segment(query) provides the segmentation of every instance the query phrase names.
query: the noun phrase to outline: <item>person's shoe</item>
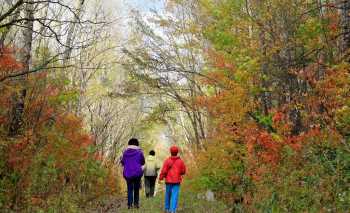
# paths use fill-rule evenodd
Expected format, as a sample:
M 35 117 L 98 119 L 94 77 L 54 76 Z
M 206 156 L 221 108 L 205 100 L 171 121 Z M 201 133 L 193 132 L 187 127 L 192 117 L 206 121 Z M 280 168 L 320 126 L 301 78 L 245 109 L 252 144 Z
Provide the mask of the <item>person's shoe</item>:
M 132 209 L 132 205 L 131 207 L 129 204 L 128 209 Z
M 139 205 L 137 205 L 139 204 L 135 205 L 135 208 L 139 209 Z

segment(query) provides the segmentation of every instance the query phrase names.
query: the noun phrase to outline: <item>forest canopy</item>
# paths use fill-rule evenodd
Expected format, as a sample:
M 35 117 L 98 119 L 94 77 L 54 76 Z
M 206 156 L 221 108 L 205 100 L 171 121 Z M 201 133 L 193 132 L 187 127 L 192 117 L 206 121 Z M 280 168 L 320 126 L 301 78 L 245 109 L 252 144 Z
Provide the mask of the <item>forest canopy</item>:
M 119 159 L 130 137 L 140 138 L 142 150 L 158 149 L 161 158 L 165 158 L 169 146 L 176 143 L 183 151 L 182 156 L 189 168 L 182 191 L 189 194 L 199 194 L 209 191 L 214 193 L 216 199 L 224 203 L 229 212 L 347 212 L 350 208 L 350 3 L 344 0 L 180 0 L 142 1 L 141 7 L 148 8 L 153 4 L 154 9 L 128 8 L 122 0 L 108 1 L 0 0 L 0 208 L 7 211 L 22 212 L 86 212 L 87 208 L 112 197 L 123 198 L 124 188 Z

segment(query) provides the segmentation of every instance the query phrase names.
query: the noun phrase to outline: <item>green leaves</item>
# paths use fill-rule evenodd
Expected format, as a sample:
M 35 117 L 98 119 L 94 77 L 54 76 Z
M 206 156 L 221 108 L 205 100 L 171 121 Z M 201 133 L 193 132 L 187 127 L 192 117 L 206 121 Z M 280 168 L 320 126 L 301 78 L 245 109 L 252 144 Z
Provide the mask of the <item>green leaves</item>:
M 266 115 L 264 115 L 260 112 L 258 111 L 251 114 L 251 115 L 257 123 L 264 127 L 266 129 L 271 132 L 275 132 L 274 128 L 272 127 L 273 123 L 272 119 L 273 115 L 272 114 Z
M 66 91 L 61 93 L 56 96 L 53 96 L 49 97 L 49 103 L 55 105 L 65 105 L 70 103 L 75 102 L 78 100 L 79 96 L 79 94 L 77 90 L 69 90 L 71 91 Z
M 336 111 L 336 119 L 335 117 L 336 125 L 337 129 L 345 136 L 349 138 L 350 138 L 350 107 L 346 105 L 347 106 L 344 106 L 340 109 Z

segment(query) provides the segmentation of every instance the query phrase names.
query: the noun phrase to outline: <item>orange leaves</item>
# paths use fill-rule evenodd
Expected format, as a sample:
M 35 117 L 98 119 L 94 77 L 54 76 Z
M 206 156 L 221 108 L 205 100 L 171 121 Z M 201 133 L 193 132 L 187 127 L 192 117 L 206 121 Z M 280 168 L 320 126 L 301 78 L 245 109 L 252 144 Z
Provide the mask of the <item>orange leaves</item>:
M 98 153 L 94 154 L 94 159 L 98 161 L 102 161 L 103 159 L 103 157 L 101 153 Z
M 327 123 L 327 126 L 334 128 L 335 122 L 334 122 L 337 110 L 347 105 L 348 101 L 350 97 L 350 76 L 349 69 L 348 65 L 344 64 L 340 64 L 332 69 L 328 68 L 325 73 L 322 79 L 315 82 L 313 92 L 308 93 L 305 97 L 305 101 L 303 105 L 305 106 L 308 113 L 305 113 L 304 118 L 304 122 L 307 126 L 312 127 L 319 126 L 321 121 Z
M 319 97 L 323 98 L 328 100 L 324 104 L 331 110 L 337 107 L 339 107 L 345 104 L 348 98 L 350 98 L 350 80 L 349 65 L 343 64 L 336 69 L 332 69 L 328 70 L 326 74 L 326 78 L 318 83 L 316 89 L 319 94 Z
M 303 136 L 291 136 L 286 139 L 286 143 L 293 149 L 296 151 L 300 151 L 302 147 L 302 142 L 304 141 L 305 137 Z
M 93 144 L 93 137 L 89 135 L 83 133 L 83 125 L 82 120 L 73 114 L 69 113 L 68 113 L 57 116 L 56 122 L 57 126 L 56 127 L 59 131 L 63 133 L 64 137 L 68 140 L 78 148 L 83 148 Z
M 10 48 L 0 48 L 0 81 L 2 81 L 8 77 L 8 76 L 17 72 L 23 67 L 21 63 L 17 61 L 14 55 L 14 54 Z
M 4 124 L 8 122 L 7 116 L 1 116 L 0 114 L 0 125 Z
M 198 101 L 209 113 L 213 120 L 214 125 L 208 135 L 215 138 L 238 139 L 239 137 L 238 133 L 241 128 L 240 123 L 244 121 L 246 112 L 251 108 L 250 102 L 246 98 L 244 91 L 238 88 L 235 93 L 228 91 L 222 91 L 218 94 L 211 97 L 200 97 Z
M 277 152 L 280 147 L 280 146 L 276 140 L 274 140 L 272 136 L 267 132 L 265 131 L 261 131 L 257 136 L 256 141 L 257 139 L 257 144 L 260 145 L 266 150 L 274 152 Z
M 67 193 L 71 196 L 79 197 L 82 193 L 78 189 L 87 189 L 83 196 L 96 197 L 107 192 L 105 185 L 108 184 L 115 189 L 115 174 L 107 174 L 107 169 L 103 168 L 98 160 L 104 158 L 94 153 L 94 138 L 85 132 L 82 118 L 70 112 L 66 104 L 72 102 L 74 94 L 72 96 L 60 79 L 54 79 L 46 72 L 39 73 L 30 74 L 23 85 L 16 81 L 8 81 L 0 83 L 0 154 L 2 163 L 0 169 L 2 181 L 2 189 L 0 197 L 9 198 L 9 202 L 3 199 L 0 203 L 1 207 L 12 205 L 10 199 L 16 202 L 20 201 L 21 208 L 28 204 L 37 209 L 41 208 L 46 209 L 50 204 L 52 197 L 62 196 L 60 192 Z M 23 124 L 23 135 L 9 138 L 7 134 L 12 112 L 14 95 L 24 88 L 26 89 L 26 96 L 24 101 Z M 0 78 L 14 72 L 21 68 L 10 51 L 4 50 L 0 56 Z M 16 199 L 12 198 L 19 192 L 24 192 Z M 27 197 L 26 192 L 30 192 Z M 96 155 L 99 159 L 95 159 Z
M 58 115 L 57 114 L 55 123 L 51 130 L 47 135 L 47 144 L 45 148 L 45 156 L 53 155 L 57 159 L 62 159 L 58 161 L 57 167 L 63 168 L 72 162 L 83 160 L 88 158 L 89 156 L 87 148 L 88 146 L 93 144 L 93 138 L 89 135 L 84 133 L 82 129 L 82 124 L 81 119 L 70 113 Z
M 231 70 L 231 71 L 235 69 L 235 67 L 231 62 L 230 64 L 224 56 L 224 55 L 217 52 L 214 50 L 210 49 L 206 52 L 213 63 L 214 66 L 220 69 L 226 69 Z
M 28 78 L 27 85 L 27 96 L 25 102 L 24 120 L 25 124 L 24 129 L 25 135 L 10 141 L 7 150 L 8 158 L 7 162 L 10 167 L 16 170 L 23 171 L 31 165 L 31 161 L 39 153 L 36 153 L 37 147 L 40 146 L 40 150 L 49 155 L 53 153 L 75 153 L 84 152 L 86 147 L 92 143 L 92 138 L 88 135 L 83 133 L 81 119 L 72 114 L 68 113 L 63 114 L 64 107 L 56 102 L 52 103 L 48 101 L 50 98 L 59 96 L 64 90 L 58 88 L 52 81 L 46 72 L 33 74 Z M 10 84 L 2 84 L 0 88 L 2 93 L 0 97 L 0 128 L 6 128 L 12 104 L 11 99 L 18 85 L 15 82 Z M 11 49 L 2 49 L 0 55 L 0 77 L 16 71 L 22 67 L 16 60 Z M 60 146 L 59 143 L 65 140 L 70 141 L 69 149 L 73 152 L 66 150 L 67 146 Z M 80 154 L 75 157 L 82 156 Z
M 208 104 L 208 97 L 206 96 L 197 96 L 195 102 L 195 104 L 201 107 L 206 107 Z
M 308 82 L 311 86 L 314 86 L 316 84 L 317 80 L 317 70 L 320 65 L 322 65 L 323 64 L 313 63 L 304 68 L 297 70 L 291 70 L 290 73 L 295 74 L 298 78 Z
M 210 86 L 217 85 L 224 82 L 226 79 L 226 75 L 225 77 L 224 73 L 220 72 L 211 72 L 207 74 L 206 73 L 206 78 L 204 78 L 202 79 L 202 83 L 206 85 L 212 85 Z
M 11 141 L 8 148 L 8 165 L 15 170 L 20 171 L 25 171 L 30 166 L 32 159 L 31 154 L 32 156 L 33 148 L 33 144 L 35 139 L 31 134 L 27 134 L 27 135 L 15 141 Z
M 71 113 L 65 113 L 65 114 L 57 116 L 57 127 L 64 132 L 66 132 L 70 134 L 74 134 L 74 131 L 77 129 L 81 129 L 82 125 L 82 123 L 81 119 L 80 119 L 73 114 Z
M 4 49 L 0 49 L 0 77 L 2 77 L 5 75 L 18 70 L 22 68 L 22 66 L 15 58 L 13 52 L 10 48 L 2 48 Z
M 282 112 L 278 112 L 276 113 L 275 113 L 272 119 L 274 123 L 278 123 L 282 121 L 285 117 L 283 113 Z
M 340 28 L 339 22 L 340 18 L 339 17 L 339 13 L 333 12 L 329 12 L 324 15 L 326 17 L 324 18 L 328 20 L 328 30 L 330 31 L 330 35 L 333 36 L 338 36 L 338 35 Z M 324 5 L 327 7 L 334 7 L 334 5 L 333 3 L 329 3 Z
M 43 95 L 45 96 L 54 97 L 59 95 L 60 93 L 60 89 L 56 86 L 52 85 L 48 85 L 46 89 L 43 91 Z
M 210 49 L 211 50 L 207 50 L 207 52 L 209 59 L 212 64 L 212 70 L 209 71 L 211 72 L 206 73 L 206 77 L 202 79 L 202 83 L 206 85 L 213 86 L 217 86 L 225 90 L 229 90 L 233 89 L 236 85 L 233 79 L 234 75 L 235 75 L 236 69 L 235 65 L 232 63 L 222 54 Z
M 44 202 L 44 200 L 38 197 L 31 197 L 31 199 L 30 200 L 32 205 L 37 206 L 42 205 Z
M 339 28 L 339 27 L 338 23 L 334 22 L 331 22 L 328 27 L 329 27 L 329 30 L 333 32 L 336 32 Z
M 254 160 L 262 161 L 262 163 L 269 163 L 273 165 L 277 164 L 280 157 L 280 150 L 282 146 L 281 142 L 276 140 L 271 134 L 263 130 L 259 130 L 258 128 L 253 128 L 252 126 L 252 129 L 250 129 L 246 130 L 245 135 L 247 146 L 248 151 L 251 160 L 256 161 Z

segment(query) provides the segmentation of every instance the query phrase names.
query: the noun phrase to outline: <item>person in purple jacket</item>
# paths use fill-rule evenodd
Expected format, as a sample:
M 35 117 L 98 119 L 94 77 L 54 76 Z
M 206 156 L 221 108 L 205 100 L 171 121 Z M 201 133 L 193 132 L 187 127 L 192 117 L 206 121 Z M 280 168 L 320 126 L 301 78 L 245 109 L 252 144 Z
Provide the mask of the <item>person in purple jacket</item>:
M 123 175 L 127 183 L 128 203 L 128 209 L 131 209 L 132 207 L 139 208 L 139 192 L 141 183 L 141 179 L 143 175 L 143 167 L 145 163 L 145 159 L 142 151 L 139 146 L 139 142 L 135 137 L 129 140 L 127 149 L 124 152 L 121 161 L 123 168 Z

